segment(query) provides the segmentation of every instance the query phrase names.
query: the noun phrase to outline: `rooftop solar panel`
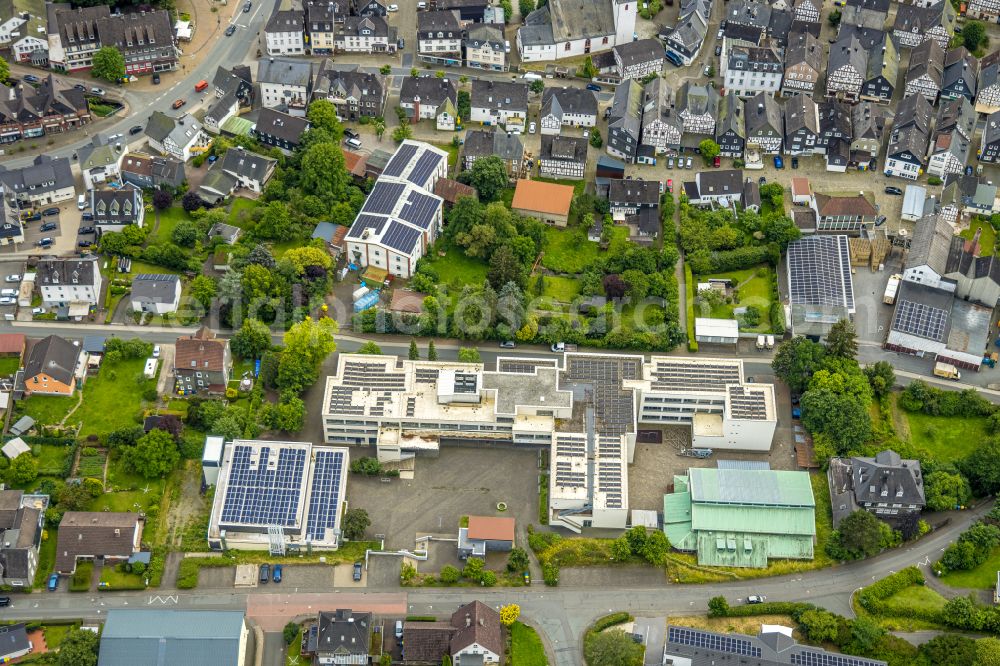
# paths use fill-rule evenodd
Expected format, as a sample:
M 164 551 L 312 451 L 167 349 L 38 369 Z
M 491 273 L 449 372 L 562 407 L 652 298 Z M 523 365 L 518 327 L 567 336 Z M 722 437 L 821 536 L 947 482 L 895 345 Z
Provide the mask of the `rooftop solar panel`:
M 791 653 L 789 663 L 795 666 L 881 666 L 882 662 L 864 658 L 845 655 L 833 654 L 823 651 L 817 650 L 803 649 L 801 652 Z
M 383 238 L 382 242 L 387 246 L 402 253 L 411 254 L 415 248 L 416 244 L 420 237 L 420 231 L 393 219 L 391 222 L 388 230 Z
M 392 176 L 397 176 L 401 175 L 410 161 L 417 151 L 417 146 L 413 144 L 405 144 L 400 146 L 383 171 L 383 175 Z
M 361 213 L 352 225 L 347 235 L 350 238 L 361 238 L 366 229 L 373 229 L 374 234 L 380 233 L 386 222 L 386 218 Z
M 436 197 L 429 196 L 416 191 L 411 191 L 406 203 L 400 212 L 400 218 L 416 225 L 424 229 L 428 229 L 433 223 L 441 203 Z
M 391 214 L 394 210 L 402 195 L 406 187 L 403 183 L 390 182 L 379 180 L 375 185 L 363 205 L 362 212 L 382 214 Z
M 902 299 L 898 304 L 894 313 L 892 328 L 897 331 L 940 342 L 944 340 L 950 313 L 946 311 L 927 304 Z
M 791 304 L 854 308 L 853 286 L 851 281 L 849 244 L 848 237 L 841 235 L 827 236 L 808 236 L 789 244 L 787 256 Z
M 299 497 L 301 492 L 305 466 L 306 449 L 285 447 L 279 445 L 255 447 L 246 445 L 234 445 L 229 476 L 224 498 L 220 524 L 269 526 L 276 525 L 287 527 L 296 525 L 299 513 Z
M 306 540 L 325 541 L 329 538 L 325 531 L 335 529 L 340 507 L 340 499 L 339 495 L 341 476 L 345 472 L 343 451 L 334 451 L 316 450 L 306 530 Z
M 739 638 L 681 627 L 670 626 L 668 634 L 668 642 L 680 645 L 703 648 L 718 652 L 755 657 L 761 657 L 761 649 L 750 638 Z
M 424 187 L 430 177 L 438 167 L 443 158 L 435 152 L 429 150 L 425 150 L 416 163 L 410 174 L 408 180 L 419 186 Z

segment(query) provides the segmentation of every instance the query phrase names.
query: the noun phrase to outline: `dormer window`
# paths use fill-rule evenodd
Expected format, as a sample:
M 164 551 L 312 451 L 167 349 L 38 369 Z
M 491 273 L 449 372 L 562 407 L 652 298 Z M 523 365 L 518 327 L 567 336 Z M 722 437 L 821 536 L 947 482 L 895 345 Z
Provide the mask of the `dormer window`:
M 440 38 L 438 39 L 444 38 L 444 33 L 439 31 L 437 34 L 437 38 Z

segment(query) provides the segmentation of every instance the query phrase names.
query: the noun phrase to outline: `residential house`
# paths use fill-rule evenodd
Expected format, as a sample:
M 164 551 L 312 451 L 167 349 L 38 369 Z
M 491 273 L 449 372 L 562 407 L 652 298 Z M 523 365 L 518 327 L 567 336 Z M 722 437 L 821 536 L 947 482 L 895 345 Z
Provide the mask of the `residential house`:
M 449 655 L 456 666 L 472 664 L 499 664 L 504 652 L 504 640 L 498 612 L 489 606 L 477 601 L 462 606 L 452 614 L 449 622 L 403 622 L 403 642 L 407 647 L 407 660 L 415 663 L 440 664 L 444 656 Z
M 1000 261 L 995 254 L 983 254 L 981 243 L 982 228 L 978 228 L 970 240 L 959 236 L 951 236 L 948 259 L 944 269 L 944 278 L 955 283 L 955 298 L 977 303 L 992 309 L 1000 298 Z
M 80 147 L 77 151 L 79 165 L 86 189 L 91 191 L 100 183 L 111 181 L 116 182 L 121 180 L 120 166 L 124 158 L 128 153 L 128 144 L 120 142 L 109 142 L 104 134 L 95 134 L 90 143 Z
M 923 95 L 931 104 L 935 104 L 940 93 L 943 80 L 945 53 L 935 40 L 929 39 L 924 41 L 912 50 L 908 69 L 905 78 L 905 89 L 904 96 L 919 94 Z
M 0 584 L 14 588 L 28 589 L 32 587 L 37 569 L 44 522 L 44 514 L 49 502 L 48 495 L 25 495 L 22 490 L 7 489 L 0 491 L 0 551 Z
M 608 198 L 612 215 L 621 217 L 638 214 L 642 209 L 658 209 L 660 200 L 660 183 L 656 181 L 648 181 L 640 179 L 633 179 L 629 180 L 615 180 L 610 183 Z
M 243 611 L 118 608 L 109 610 L 101 632 L 98 666 L 133 666 L 137 664 L 152 664 L 182 663 L 186 666 L 245 666 L 252 663 L 253 639 Z
M 499 156 L 505 163 L 508 175 L 512 182 L 517 180 L 521 171 L 524 160 L 524 147 L 518 134 L 496 130 L 470 130 L 466 133 L 465 142 L 462 148 L 462 170 L 466 171 L 471 169 L 476 159 L 493 155 Z
M 163 155 L 172 157 L 184 162 L 193 157 L 207 151 L 211 143 L 211 138 L 203 129 L 202 125 L 192 116 L 186 113 L 176 118 L 155 110 L 150 116 L 145 127 L 145 133 L 150 147 Z
M 192 394 L 205 391 L 217 394 L 225 392 L 230 376 L 232 365 L 229 343 L 227 339 L 218 339 L 212 330 L 204 326 L 192 335 L 179 337 L 175 343 L 174 372 L 178 392 L 185 394 Z
M 574 190 L 572 186 L 533 180 L 520 179 L 517 183 L 511 209 L 528 217 L 534 217 L 542 221 L 562 228 L 567 225 L 570 208 L 574 194 Z M 542 137 L 554 139 L 557 137 Z
M 941 197 L 941 204 L 938 217 L 954 229 L 959 227 L 968 216 L 979 214 L 990 216 L 995 211 L 996 203 L 997 187 L 981 181 L 977 176 L 972 175 L 968 176 L 955 174 L 946 177 Z
M 19 216 L 19 212 L 6 197 L 0 198 L 0 246 L 24 242 L 24 228 L 23 223 Z
M 327 59 L 322 64 L 313 89 L 313 100 L 325 99 L 333 103 L 341 120 L 356 121 L 362 117 L 375 118 L 384 115 L 388 87 L 384 76 L 379 73 L 366 73 L 357 68 L 350 70 L 342 70 L 334 68 L 332 59 Z
M 967 51 L 963 45 L 950 50 L 945 54 L 941 96 L 946 99 L 953 99 L 964 95 L 971 103 L 976 97 L 979 73 L 979 61 Z
M 126 226 L 135 225 L 142 228 L 144 222 L 145 208 L 142 190 L 137 186 L 130 184 L 126 184 L 116 190 L 91 190 L 89 200 L 89 211 L 93 217 L 92 222 L 99 234 L 110 232 L 121 232 Z
M 242 107 L 251 107 L 254 96 L 254 85 L 250 67 L 246 65 L 238 65 L 228 70 L 220 66 L 216 70 L 212 83 L 216 97 L 220 99 L 231 93 L 235 94 Z
M 92 68 L 94 55 L 103 47 L 114 47 L 123 54 L 126 74 L 131 75 L 177 70 L 179 53 L 176 47 L 169 13 L 165 10 L 112 14 L 108 5 L 99 5 L 72 9 L 68 3 L 46 4 L 48 35 L 48 58 L 51 68 L 56 71 L 70 72 Z
M 593 91 L 579 88 L 561 87 L 559 88 L 544 88 L 540 112 L 540 130 L 542 134 L 559 134 L 562 126 L 579 127 L 594 127 L 597 123 L 598 101 Z
M 305 11 L 298 9 L 276 9 L 269 18 L 264 29 L 266 44 L 266 52 L 269 56 L 300 55 L 304 54 L 306 46 L 304 34 L 305 18 Z
M 355 11 L 358 16 L 376 16 L 385 17 L 387 14 L 387 3 L 382 0 L 357 0 L 355 4 Z
M 683 124 L 674 107 L 674 92 L 670 85 L 660 77 L 656 77 L 645 85 L 643 92 L 642 133 L 640 146 L 653 149 L 656 155 L 676 150 L 680 147 L 683 132 Z
M 224 243 L 230 245 L 234 245 L 242 233 L 242 229 L 234 225 L 230 225 L 225 223 L 217 222 L 209 229 L 208 235 L 209 243 L 219 238 Z
M 517 32 L 516 41 L 522 62 L 547 61 L 578 57 L 609 50 L 615 46 L 633 41 L 638 10 L 636 3 L 625 0 L 596 0 L 592 2 L 578 3 L 571 0 L 555 0 L 540 7 L 523 18 L 524 24 Z
M 771 154 L 781 154 L 783 146 L 783 126 L 781 109 L 774 97 L 770 94 L 761 92 L 746 102 L 745 108 L 746 140 L 748 145 L 757 145 L 762 153 Z
M 862 88 L 867 78 L 868 57 L 859 40 L 853 31 L 848 31 L 846 35 L 840 38 L 831 46 L 828 63 L 826 89 L 827 96 L 850 101 L 857 101 L 860 97 Z
M 906 98 L 900 103 L 894 119 L 888 147 L 884 171 L 885 175 L 915 180 L 923 173 L 924 161 L 929 140 L 932 115 L 932 108 L 925 98 L 919 94 Z
M 322 665 L 345 664 L 369 664 L 369 653 L 373 624 L 373 616 L 372 612 L 353 611 L 349 609 L 338 609 L 334 612 L 319 611 L 314 631 L 310 631 L 308 638 L 308 652 L 314 654 L 316 663 Z M 381 638 L 382 633 L 375 633 L 374 636 Z
M 144 189 L 164 187 L 178 188 L 186 179 L 183 162 L 169 157 L 152 156 L 139 153 L 130 153 L 124 158 L 120 168 L 123 181 Z
M 399 105 L 404 109 L 412 124 L 425 119 L 434 120 L 438 130 L 454 130 L 457 116 L 457 92 L 454 82 L 450 79 L 439 79 L 435 77 L 411 77 L 404 77 L 400 91 Z
M 329 254 L 333 257 L 335 261 L 343 254 L 346 246 L 345 240 L 349 227 L 329 222 L 319 222 L 316 226 L 310 240 L 320 240 L 324 243 Z
M 851 112 L 852 106 L 832 98 L 832 100 L 823 101 L 818 104 L 819 122 L 819 134 L 817 140 L 818 147 L 822 153 L 826 154 L 829 168 L 831 157 L 838 159 L 843 151 L 849 153 L 849 146 L 853 136 Z M 842 151 L 842 143 L 846 145 Z
M 508 552 L 513 549 L 515 541 L 515 518 L 484 516 L 469 516 L 467 527 L 459 527 L 458 548 L 459 557 L 464 560 L 471 556 L 485 558 L 488 552 Z
M 38 155 L 29 166 L 18 168 L 9 168 L 0 163 L 0 184 L 7 199 L 15 199 L 23 207 L 40 207 L 72 199 L 76 196 L 69 158 L 56 158 L 46 155 Z
M 264 108 L 259 111 L 257 122 L 251 131 L 251 135 L 262 144 L 278 148 L 286 155 L 290 155 L 298 147 L 302 136 L 310 127 L 310 123 L 303 117 L 290 115 L 273 109 Z
M 585 175 L 588 145 L 588 140 L 581 137 L 574 137 L 543 134 L 541 138 L 541 146 L 538 158 L 540 165 L 540 175 L 549 178 L 582 180 Z
M 861 102 L 851 107 L 851 123 L 852 129 L 850 151 L 850 161 L 861 169 L 867 169 L 869 164 L 878 157 L 883 139 L 887 120 L 889 116 L 885 107 L 868 102 Z
M 611 107 L 611 111 L 608 119 L 607 154 L 634 163 L 637 157 L 641 134 L 643 99 L 643 88 L 637 81 L 629 80 L 616 88 Z
M 977 113 L 990 114 L 1000 109 L 1000 51 L 996 51 L 984 57 L 980 63 L 978 86 L 978 91 L 975 102 Z
M 260 88 L 262 106 L 266 109 L 274 108 L 296 116 L 304 116 L 307 105 L 311 98 L 313 83 L 313 65 L 309 61 L 295 60 L 284 58 L 268 58 L 258 60 L 257 80 Z
M 215 205 L 231 195 L 238 188 L 244 188 L 259 194 L 263 192 L 264 187 L 273 174 L 277 164 L 276 160 L 237 147 L 228 151 L 223 158 L 210 167 L 198 190 L 198 195 L 204 200 Z
M 790 155 L 801 155 L 822 152 L 822 148 L 817 145 L 820 132 L 819 119 L 819 106 L 808 96 L 804 94 L 798 94 L 787 101 L 785 107 L 785 148 Z
M 746 187 L 741 169 L 723 169 L 722 170 L 700 171 L 696 173 L 694 181 L 687 181 L 683 184 L 685 193 L 693 205 L 710 206 L 730 207 L 742 202 Z
M 978 158 L 981 162 L 992 163 L 996 163 L 1000 162 L 1000 110 L 991 114 L 987 118 L 981 141 L 981 145 L 978 154 Z
M 825 50 L 822 43 L 809 32 L 799 32 L 791 34 L 785 55 L 784 68 L 781 90 L 782 95 L 788 96 L 798 93 L 811 95 L 815 92 L 815 88 L 821 73 L 825 71 Z M 802 5 L 812 6 L 812 0 L 802 0 Z
M 143 514 L 132 512 L 113 512 L 109 511 L 87 512 L 69 511 L 64 514 L 59 526 L 54 571 L 63 575 L 73 575 L 80 560 L 102 560 L 107 564 L 125 561 L 140 550 L 142 532 L 144 521 Z
M 939 110 L 929 151 L 927 173 L 943 178 L 947 174 L 958 174 L 963 172 L 969 157 L 977 119 L 977 115 L 971 103 L 964 96 L 942 104 Z
M 474 23 L 490 23 L 491 21 L 487 20 L 489 11 L 491 4 L 489 0 L 436 0 L 433 6 L 439 10 L 459 10 L 460 18 L 463 22 Z
M 881 30 L 885 24 L 890 6 L 890 0 L 847 0 L 841 11 L 841 24 L 847 26 L 855 26 L 870 29 Z
M 24 364 L 23 380 L 25 393 L 30 394 L 61 396 L 71 396 L 84 379 L 84 364 L 80 362 L 81 352 L 77 345 L 57 335 L 50 335 L 35 343 L 29 351 Z
M 833 522 L 835 529 L 844 518 L 858 510 L 865 510 L 898 528 L 908 516 L 918 516 L 926 503 L 922 473 L 919 461 L 903 459 L 892 449 L 879 452 L 873 457 L 831 458 L 827 473 L 833 510 Z
M 612 50 L 618 76 L 624 79 L 641 79 L 651 74 L 658 73 L 662 70 L 664 59 L 663 44 L 657 39 L 649 38 L 616 45 Z
M 784 55 L 773 45 L 759 47 L 753 46 L 731 45 L 727 42 L 724 48 L 722 59 L 723 66 L 724 86 L 727 91 L 732 90 L 740 97 L 750 97 L 762 92 L 772 95 L 780 89 L 784 70 Z
M 89 306 L 96 306 L 101 298 L 102 276 L 95 257 L 68 259 L 46 258 L 40 261 L 36 268 L 36 283 L 45 306 L 53 308 L 79 303 L 83 303 Z
M 984 20 L 995 23 L 1000 16 L 1000 0 L 970 0 L 966 12 L 966 16 L 970 18 Z
M 503 126 L 507 129 L 523 130 L 526 124 L 528 101 L 528 87 L 525 83 L 485 80 L 474 80 L 472 85 L 471 100 L 471 121 L 489 125 Z
M 492 71 L 507 71 L 506 55 L 507 49 L 502 25 L 498 25 L 483 23 L 475 23 L 468 27 L 464 44 L 466 66 L 474 68 Z
M 744 100 L 737 96 L 734 92 L 730 91 L 721 101 L 719 107 L 719 117 L 715 130 L 715 141 L 719 146 L 721 156 L 738 158 L 743 156 L 746 144 L 746 127 L 744 111 Z
M 720 102 L 720 97 L 714 86 L 700 85 L 685 81 L 677 91 L 676 100 L 676 106 L 677 112 L 682 121 L 685 135 L 695 135 L 693 141 L 695 145 L 706 135 L 709 139 L 714 137 Z
M 170 274 L 139 274 L 133 280 L 129 297 L 132 310 L 136 312 L 148 313 L 159 315 L 176 312 L 180 304 L 181 292 L 181 283 L 179 276 Z
M 957 12 L 950 2 L 941 1 L 929 6 L 924 7 L 914 4 L 901 4 L 897 7 L 895 19 L 893 26 L 893 35 L 900 46 L 904 48 L 913 48 L 925 40 L 932 39 L 938 42 L 942 49 L 947 48 L 954 31 L 957 18 Z
M 378 15 L 368 15 L 366 16 L 350 16 L 346 18 L 342 27 L 335 37 L 335 51 L 340 52 L 365 53 L 395 53 L 397 46 L 397 31 L 395 27 L 388 24 L 385 19 Z
M 674 30 L 668 34 L 665 42 L 667 49 L 679 58 L 685 66 L 689 66 L 695 61 L 706 38 L 709 30 L 707 21 L 708 15 L 698 11 L 693 11 L 685 15 L 681 15 Z
M 326 2 L 322 0 L 310 0 L 305 5 L 305 29 L 312 55 L 333 55 L 336 45 L 336 33 L 337 25 L 344 23 L 349 11 L 350 0 L 344 0 L 340 2 Z
M 725 15 L 727 22 L 724 32 L 727 42 L 738 42 L 755 45 L 762 44 L 768 35 L 774 9 L 771 5 L 753 0 L 737 0 L 726 5 L 726 11 Z
M 862 42 L 866 51 L 867 61 L 866 74 L 859 98 L 887 104 L 891 101 L 898 79 L 899 57 L 892 39 L 887 33 L 879 32 L 876 38 L 870 43 Z
M 0 82 L 0 144 L 12 143 L 18 140 L 57 134 L 77 129 L 91 122 L 92 116 L 84 93 L 50 74 L 42 79 L 37 88 L 31 85 L 21 84 L 8 87 Z
M 458 10 L 440 10 L 417 12 L 417 34 L 418 44 L 417 53 L 422 56 L 429 56 L 435 59 L 449 56 L 451 60 L 458 60 L 453 64 L 460 64 L 463 38 L 460 15 Z
M 822 4 L 822 0 L 795 0 L 793 7 L 794 20 L 806 23 L 819 23 L 821 20 Z
M 878 211 L 870 200 L 863 193 L 855 195 L 829 195 L 821 193 L 813 193 L 808 207 L 816 213 L 817 231 L 826 232 L 858 232 L 863 225 L 872 226 L 878 216 Z
M 215 98 L 206 111 L 203 117 L 205 131 L 215 134 L 221 134 L 223 130 L 223 126 L 230 118 L 234 118 L 238 113 L 242 101 L 237 97 L 235 89 L 226 93 L 221 97 Z

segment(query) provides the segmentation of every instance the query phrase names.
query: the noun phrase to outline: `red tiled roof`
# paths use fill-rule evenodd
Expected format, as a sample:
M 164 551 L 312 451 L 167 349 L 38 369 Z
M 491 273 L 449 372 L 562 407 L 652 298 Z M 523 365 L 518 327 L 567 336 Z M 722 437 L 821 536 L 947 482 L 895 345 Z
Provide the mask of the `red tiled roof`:
M 568 215 L 575 189 L 571 186 L 523 179 L 518 181 L 511 207 L 515 209 L 561 215 Z
M 25 336 L 22 334 L 9 333 L 11 334 L 0 334 L 0 354 L 19 354 L 24 350 L 25 342 Z
M 515 518 L 501 517 L 469 516 L 468 536 L 470 539 L 504 541 L 514 542 L 515 526 Z

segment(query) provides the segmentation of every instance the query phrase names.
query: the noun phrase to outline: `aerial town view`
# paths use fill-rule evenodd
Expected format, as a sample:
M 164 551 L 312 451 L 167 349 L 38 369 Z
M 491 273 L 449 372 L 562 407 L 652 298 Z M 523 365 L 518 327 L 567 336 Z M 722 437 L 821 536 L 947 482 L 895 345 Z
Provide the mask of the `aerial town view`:
M 1000 241 L 1000 0 L 0 0 L 0 663 L 72 666 L 1000 666 Z

